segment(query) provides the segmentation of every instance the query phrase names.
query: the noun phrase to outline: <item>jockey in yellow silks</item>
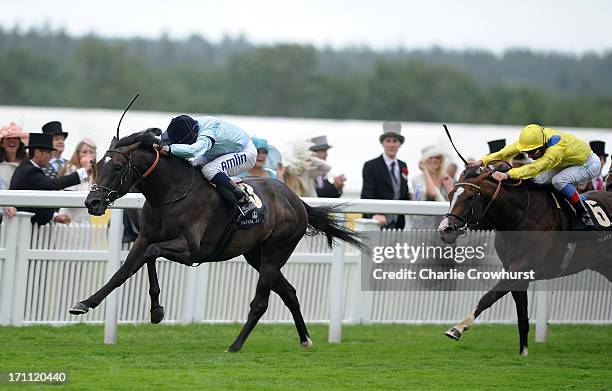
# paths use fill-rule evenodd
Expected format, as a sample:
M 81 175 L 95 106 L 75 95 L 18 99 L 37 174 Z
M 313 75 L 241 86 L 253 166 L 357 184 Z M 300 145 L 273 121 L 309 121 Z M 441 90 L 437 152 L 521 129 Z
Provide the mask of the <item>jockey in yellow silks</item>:
M 477 164 L 486 164 L 491 161 L 498 160 L 507 160 L 520 152 L 525 152 L 533 161 L 520 167 L 510 169 L 507 173 L 495 172 L 491 177 L 500 181 L 510 178 L 515 179 L 530 179 L 537 184 L 551 184 L 570 201 L 576 211 L 579 218 L 585 226 L 592 227 L 593 223 L 585 207 L 583 200 L 578 193 L 575 187 L 578 183 L 590 181 L 598 176 L 601 165 L 600 159 L 592 151 L 588 143 L 575 137 L 574 135 L 549 128 L 545 128 L 536 124 L 531 124 L 524 127 L 520 134 L 518 142 L 508 145 L 499 151 L 483 157 Z

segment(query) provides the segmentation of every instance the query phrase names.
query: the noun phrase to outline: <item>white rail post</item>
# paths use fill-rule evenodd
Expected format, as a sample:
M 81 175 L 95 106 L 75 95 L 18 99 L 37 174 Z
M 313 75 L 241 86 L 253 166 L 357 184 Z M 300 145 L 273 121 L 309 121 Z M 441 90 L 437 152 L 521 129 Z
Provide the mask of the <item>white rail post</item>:
M 8 325 L 11 323 L 15 284 L 15 274 L 17 258 L 17 253 L 19 233 L 19 226 L 22 219 L 22 214 L 28 212 L 19 212 L 18 216 L 11 218 L 4 216 L 4 228 L 6 231 L 6 240 L 5 244 L 6 252 L 6 256 L 3 263 L 2 278 L 0 289 L 0 325 Z M 21 284 L 26 285 L 25 279 Z M 27 216 L 28 220 L 31 215 L 31 213 Z
M 188 268 L 186 271 L 184 283 L 183 288 L 183 300 L 181 312 L 182 313 L 181 318 L 182 323 L 187 324 L 192 322 L 194 318 L 194 301 L 195 303 L 194 294 L 195 296 L 197 270 L 193 268 Z
M 121 266 L 121 251 L 123 231 L 123 209 L 112 209 L 110 222 L 109 239 L 108 237 L 109 247 L 108 259 L 105 273 L 107 282 L 110 279 Z M 117 288 L 106 297 L 105 317 L 104 340 L 104 344 L 116 344 L 118 332 L 118 299 L 119 293 Z
M 548 280 L 536 281 L 536 300 L 537 304 L 536 315 L 536 331 L 535 342 L 547 342 L 548 332 L 549 301 L 550 297 L 549 284 Z
M 193 317 L 194 322 L 199 323 L 203 322 L 204 320 L 206 297 L 208 286 L 209 272 L 210 264 L 205 263 L 197 267 L 196 271 L 195 282 L 194 298 Z
M 34 213 L 24 212 L 20 212 L 13 218 L 18 220 L 18 229 L 13 280 L 13 285 L 14 289 L 13 294 L 12 317 L 11 324 L 18 326 L 22 325 L 25 307 L 27 284 L 28 262 L 29 264 L 28 253 L 30 248 L 33 226 L 30 220 Z
M 329 302 L 330 314 L 328 338 L 328 342 L 333 343 L 340 343 L 341 339 L 344 297 L 344 270 L 345 266 L 344 257 L 344 242 L 335 245 L 332 251 L 332 260 L 329 279 L 329 293 L 330 297 Z
M 353 292 L 351 306 L 352 319 L 354 323 L 370 324 L 372 319 L 373 293 L 372 291 L 363 291 L 361 287 L 362 273 L 362 259 L 360 258 L 355 271 L 352 286 Z M 380 231 L 380 225 L 373 219 L 360 218 L 355 220 L 356 226 L 356 231 L 361 232 L 371 232 Z

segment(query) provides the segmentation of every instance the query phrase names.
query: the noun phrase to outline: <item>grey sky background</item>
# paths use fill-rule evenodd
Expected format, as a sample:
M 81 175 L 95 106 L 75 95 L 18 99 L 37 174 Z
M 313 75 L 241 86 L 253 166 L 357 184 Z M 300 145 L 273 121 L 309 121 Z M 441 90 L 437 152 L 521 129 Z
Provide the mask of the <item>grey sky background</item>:
M 145 0 L 128 1 L 108 0 L 101 2 L 55 0 L 1 0 L 0 25 L 5 30 L 19 24 L 22 29 L 47 24 L 53 29 L 63 28 L 71 35 L 82 35 L 91 32 L 108 37 L 131 37 L 136 36 L 156 38 L 166 31 L 171 38 L 184 38 L 195 32 L 214 42 L 226 35 L 236 36 L 241 34 L 254 43 L 294 42 L 337 47 L 366 45 L 376 49 L 404 47 L 409 48 L 423 48 L 437 45 L 452 49 L 474 48 L 491 50 L 498 53 L 508 48 L 528 48 L 540 51 L 557 51 L 578 54 L 590 51 L 602 52 L 612 49 L 612 1 L 602 0 L 577 1 L 573 0 L 500 1 L 496 0 L 432 0 L 428 1 L 372 0 L 339 1 L 335 0 L 283 0 L 175 1 Z

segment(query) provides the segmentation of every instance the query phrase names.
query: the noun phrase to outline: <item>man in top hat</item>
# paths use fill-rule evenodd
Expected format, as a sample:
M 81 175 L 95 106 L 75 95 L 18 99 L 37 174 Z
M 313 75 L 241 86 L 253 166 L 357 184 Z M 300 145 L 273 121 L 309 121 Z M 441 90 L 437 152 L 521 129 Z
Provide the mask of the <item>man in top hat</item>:
M 589 185 L 586 190 L 592 190 L 603 191 L 605 188 L 605 181 L 601 173 L 604 172 L 604 166 L 606 163 L 608 155 L 605 151 L 605 141 L 595 140 L 589 142 L 591 149 L 599 158 L 601 163 L 601 167 L 597 177 L 591 181 L 592 189 Z
M 401 123 L 388 121 L 383 123 L 383 132 L 379 138 L 383 151 L 382 155 L 365 163 L 362 170 L 363 182 L 363 186 L 360 198 L 367 199 L 409 200 L 410 198 L 408 187 L 408 171 L 406 163 L 396 158 L 398 151 L 405 140 L 403 135 L 401 135 Z M 380 224 L 382 228 L 392 228 L 403 229 L 405 225 L 405 220 L 404 215 L 386 215 L 376 214 L 370 217 Z M 367 218 L 371 215 L 363 215 Z
M 328 180 L 326 175 L 322 175 L 315 178 L 315 186 L 318 197 L 329 198 L 339 198 L 342 194 L 344 183 L 346 179 L 344 175 L 335 176 L 332 183 Z M 319 136 L 308 140 L 313 144 L 309 149 L 314 152 L 318 158 L 325 161 L 327 159 L 328 151 L 332 146 L 328 144 L 327 136 Z
M 62 155 L 65 145 L 65 140 L 68 136 L 68 133 L 63 131 L 61 122 L 57 121 L 51 121 L 42 126 L 43 133 L 52 135 L 53 139 L 53 147 L 56 149 L 52 152 L 52 156 L 48 164 L 41 168 L 47 177 L 56 178 L 60 171 L 67 161 Z
M 45 175 L 42 170 L 49 162 L 55 149 L 53 145 L 53 137 L 51 134 L 37 133 L 30 133 L 28 149 L 28 155 L 29 159 L 23 161 L 17 168 L 12 177 L 10 187 L 11 190 L 58 190 L 78 184 L 83 180 L 87 178 L 87 172 L 90 168 L 92 163 L 89 156 L 83 158 L 80 163 L 82 167 L 75 172 L 65 176 L 57 178 L 50 178 Z M 18 210 L 31 212 L 36 214 L 31 218 L 32 223 L 36 223 L 40 225 L 49 223 L 53 219 L 54 209 L 44 208 L 18 208 Z

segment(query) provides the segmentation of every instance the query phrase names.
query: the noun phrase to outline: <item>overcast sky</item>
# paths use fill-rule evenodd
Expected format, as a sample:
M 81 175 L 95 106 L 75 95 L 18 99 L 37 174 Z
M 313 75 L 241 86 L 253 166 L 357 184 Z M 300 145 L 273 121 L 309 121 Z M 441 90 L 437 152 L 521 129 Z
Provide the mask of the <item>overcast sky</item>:
M 355 45 L 366 45 L 376 48 L 421 48 L 436 45 L 454 49 L 473 48 L 488 49 L 499 53 L 509 47 L 523 47 L 546 51 L 550 50 L 575 53 L 612 49 L 612 0 L 516 0 L 508 1 L 488 0 L 431 0 L 427 1 L 391 0 L 353 0 L 349 1 L 327 0 L 220 0 L 214 1 L 106 0 L 97 2 L 57 0 L 0 0 L 0 24 L 5 30 L 19 24 L 23 29 L 48 23 L 53 29 L 64 28 L 71 34 L 80 35 L 92 32 L 107 37 L 124 37 L 141 36 L 155 38 L 166 32 L 172 37 L 181 39 L 195 32 L 215 42 L 225 35 L 235 36 L 243 34 L 254 43 L 296 42 L 339 47 Z

